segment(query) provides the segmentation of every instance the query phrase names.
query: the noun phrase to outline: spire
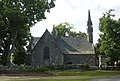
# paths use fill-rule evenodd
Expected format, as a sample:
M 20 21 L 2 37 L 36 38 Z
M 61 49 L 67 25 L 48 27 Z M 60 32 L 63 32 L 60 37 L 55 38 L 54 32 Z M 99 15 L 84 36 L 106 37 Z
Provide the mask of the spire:
M 93 30 L 91 17 L 90 12 L 90 10 L 88 10 L 88 17 L 87 26 L 88 26 L 87 30 L 88 38 L 88 42 L 93 43 Z
M 88 25 L 92 26 L 92 22 L 90 12 L 90 10 L 88 10 L 88 16 L 87 27 Z

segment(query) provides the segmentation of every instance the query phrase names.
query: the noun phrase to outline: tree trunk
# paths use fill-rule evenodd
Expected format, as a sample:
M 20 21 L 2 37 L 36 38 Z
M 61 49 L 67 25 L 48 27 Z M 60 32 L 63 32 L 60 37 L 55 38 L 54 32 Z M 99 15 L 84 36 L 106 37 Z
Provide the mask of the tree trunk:
M 8 51 L 7 60 L 6 58 L 7 62 L 6 65 L 9 66 L 13 65 L 12 64 L 10 60 L 11 55 L 14 51 L 15 44 L 18 32 L 18 30 L 16 30 L 16 32 L 12 34 L 13 37 L 11 38 L 13 38 L 11 42 L 12 42 L 12 46 L 9 52 Z
M 2 47 L 4 47 L 4 52 L 2 56 L 2 63 L 5 67 L 6 66 L 7 60 L 7 56 L 10 50 L 10 42 L 5 40 L 4 39 L 5 44 L 6 45 Z

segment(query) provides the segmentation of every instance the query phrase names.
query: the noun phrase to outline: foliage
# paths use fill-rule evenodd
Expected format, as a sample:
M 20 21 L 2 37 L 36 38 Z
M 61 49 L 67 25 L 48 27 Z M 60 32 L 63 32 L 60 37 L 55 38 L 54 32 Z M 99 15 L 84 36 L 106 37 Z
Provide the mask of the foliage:
M 86 70 L 90 70 L 90 66 L 88 64 L 84 64 L 80 66 L 83 68 L 81 69 Z
M 50 74 L 50 72 L 53 72 L 51 71 L 55 69 L 54 66 L 48 65 L 50 66 L 47 66 L 35 67 L 34 68 L 32 67 L 28 69 L 21 69 L 17 71 L 24 72 L 37 72 L 37 73 L 41 72 L 45 73 L 44 72 L 48 74 Z
M 44 20 L 42 19 L 46 19 L 45 14 L 46 11 L 49 12 L 51 11 L 49 10 L 55 6 L 54 1 L 55 0 L 48 1 L 50 0 L 0 0 L 0 53 L 2 53 L 2 64 L 5 65 L 9 65 L 7 66 L 11 65 L 10 61 L 10 57 L 12 53 L 17 51 L 17 52 L 24 48 L 25 45 L 26 47 L 26 41 L 28 41 L 28 38 L 30 34 L 30 27 L 32 26 L 39 21 Z M 19 45 L 21 44 L 23 47 L 20 48 Z M 20 50 L 18 49 L 19 47 L 20 49 Z
M 59 37 L 63 37 L 67 36 L 72 37 L 80 37 L 78 36 L 86 37 L 86 33 L 81 32 L 79 31 L 80 32 L 73 31 L 74 27 L 73 24 L 70 24 L 66 22 L 62 23 L 58 24 L 60 25 L 55 25 L 53 26 L 54 30 L 51 32 L 53 33 L 55 29 L 56 36 Z
M 63 65 L 58 65 L 52 66 L 48 66 L 46 67 L 50 69 L 48 70 L 69 70 L 73 69 L 86 70 L 90 70 L 90 66 L 87 64 L 82 64 L 78 65 L 74 64 L 67 64 Z
M 22 31 L 18 33 L 17 39 L 15 47 L 15 52 L 13 53 L 14 55 L 13 54 L 14 58 L 13 63 L 19 65 L 26 63 L 25 62 L 26 48 L 27 50 L 28 45 L 29 44 L 27 44 L 31 35 L 29 30 L 28 27 L 24 27 L 24 29 L 20 30 Z
M 24 48 L 21 48 L 15 52 L 13 56 L 14 56 L 13 63 L 19 66 L 20 66 L 20 65 L 25 63 L 25 56 L 26 52 Z
M 100 37 L 97 44 L 96 45 L 96 49 L 97 53 L 101 54 L 105 54 L 105 55 L 109 61 L 113 64 L 114 62 L 119 60 L 120 58 L 120 41 L 119 43 L 120 37 L 120 19 L 116 20 L 115 20 L 111 18 L 115 16 L 115 15 L 110 13 L 115 10 L 111 9 L 109 11 L 104 14 L 103 15 L 100 19 L 99 25 L 99 29 L 101 33 L 100 32 Z
M 58 65 L 52 66 L 54 65 L 45 66 L 37 67 L 26 69 L 22 69 L 22 67 L 20 71 L 25 72 L 45 72 L 52 75 L 52 72 L 56 70 L 70 70 L 75 69 L 79 70 L 84 71 L 90 70 L 90 66 L 87 64 L 83 64 L 79 65 Z M 19 70 L 18 69 L 18 71 L 19 71 Z

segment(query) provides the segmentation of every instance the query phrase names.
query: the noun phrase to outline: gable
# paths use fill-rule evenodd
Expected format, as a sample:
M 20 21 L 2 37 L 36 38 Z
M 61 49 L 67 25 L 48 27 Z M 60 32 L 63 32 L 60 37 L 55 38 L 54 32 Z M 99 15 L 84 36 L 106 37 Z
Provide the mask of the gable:
M 31 43 L 30 46 L 31 44 L 31 49 L 35 49 L 34 48 L 38 43 L 40 41 L 44 41 L 42 42 L 46 41 L 50 41 L 47 39 L 50 37 L 52 37 L 47 29 L 46 30 L 42 36 L 43 37 L 32 37 L 32 41 L 29 43 Z
M 52 35 L 47 31 L 46 31 L 38 41 L 32 50 L 31 55 L 32 53 L 32 63 L 30 63 L 34 66 L 44 65 L 48 65 L 53 64 L 51 65 L 58 64 L 62 64 L 63 62 L 63 56 L 57 48 L 56 44 Z

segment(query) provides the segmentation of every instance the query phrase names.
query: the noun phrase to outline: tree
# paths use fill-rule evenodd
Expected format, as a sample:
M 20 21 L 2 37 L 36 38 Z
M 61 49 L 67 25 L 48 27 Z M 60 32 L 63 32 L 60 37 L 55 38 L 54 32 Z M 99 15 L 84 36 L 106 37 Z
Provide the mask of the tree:
M 2 52 L 5 59 L 4 60 L 4 65 L 8 65 L 8 67 L 11 63 L 10 62 L 10 58 L 11 54 L 15 51 L 15 47 L 17 42 L 17 38 L 20 31 L 26 27 L 28 27 L 28 32 L 32 26 L 39 21 L 44 20 L 42 19 L 46 19 L 45 14 L 46 11 L 49 12 L 51 11 L 49 10 L 55 6 L 54 4 L 54 0 L 51 0 L 49 3 L 49 0 L 1 0 L 0 3 L 0 40 L 1 42 L 0 47 L 2 51 L 0 52 Z
M 27 50 L 26 50 L 28 47 L 28 42 L 30 39 L 31 35 L 30 31 L 27 30 L 29 30 L 28 27 L 24 27 L 24 29 L 20 30 L 22 31 L 18 33 L 17 39 L 15 47 L 15 51 L 13 53 L 13 63 L 19 65 L 26 63 L 25 62 L 25 57 Z
M 113 64 L 114 62 L 119 60 L 120 58 L 120 41 L 119 43 L 120 37 L 120 19 L 116 20 L 115 20 L 111 18 L 115 16 L 115 15 L 110 13 L 115 10 L 111 9 L 103 15 L 100 19 L 99 25 L 99 29 L 101 33 L 100 36 L 100 38 L 97 45 L 97 49 L 100 54 L 105 54 L 105 55 L 109 61 Z
M 19 46 L 21 47 L 17 47 L 20 49 L 16 51 L 13 56 L 13 63 L 19 66 L 20 66 L 20 65 L 25 63 L 25 58 L 26 50 L 22 47 L 24 46 Z
M 55 26 L 55 24 L 53 28 L 55 29 L 57 37 L 63 37 L 67 36 L 72 37 L 78 37 L 79 36 L 86 37 L 86 33 L 81 32 L 79 31 L 80 32 L 73 31 L 74 26 L 72 25 L 74 24 L 70 24 L 66 22 L 62 23 L 60 23 L 60 24 Z M 52 32 L 53 32 L 53 31 L 52 30 Z

